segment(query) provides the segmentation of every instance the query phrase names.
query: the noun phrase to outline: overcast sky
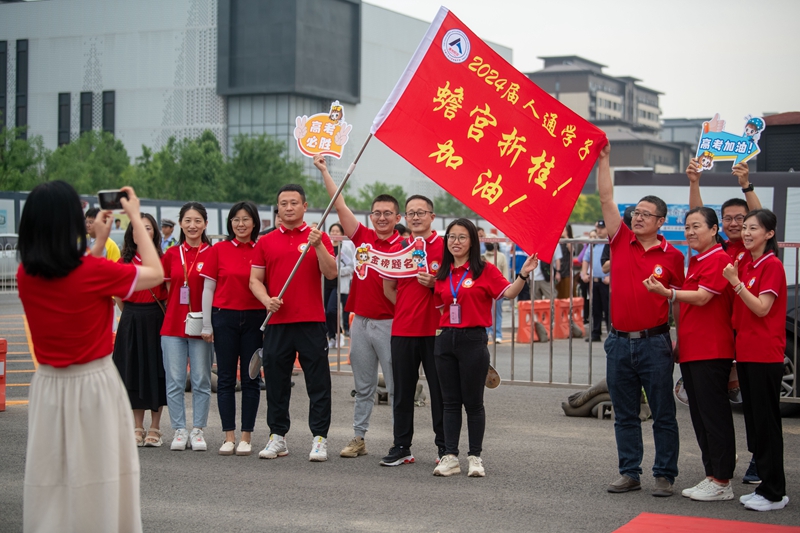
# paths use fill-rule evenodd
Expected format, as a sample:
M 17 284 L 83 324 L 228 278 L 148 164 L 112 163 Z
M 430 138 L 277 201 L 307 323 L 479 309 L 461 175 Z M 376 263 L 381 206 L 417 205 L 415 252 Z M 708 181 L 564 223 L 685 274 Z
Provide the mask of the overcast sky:
M 642 80 L 640 84 L 664 93 L 659 100 L 663 118 L 688 118 L 709 117 L 718 111 L 732 132 L 744 128 L 744 115 L 771 112 L 800 111 L 800 0 L 732 0 L 711 2 L 704 0 L 671 0 L 659 2 L 648 0 L 558 0 L 546 1 L 524 0 L 450 0 L 443 4 L 480 37 L 513 48 L 514 67 L 523 72 L 539 70 L 544 66 L 538 56 L 577 55 L 608 66 L 604 72 L 613 76 L 633 76 Z M 442 4 L 442 0 L 367 0 L 372 4 L 430 22 Z

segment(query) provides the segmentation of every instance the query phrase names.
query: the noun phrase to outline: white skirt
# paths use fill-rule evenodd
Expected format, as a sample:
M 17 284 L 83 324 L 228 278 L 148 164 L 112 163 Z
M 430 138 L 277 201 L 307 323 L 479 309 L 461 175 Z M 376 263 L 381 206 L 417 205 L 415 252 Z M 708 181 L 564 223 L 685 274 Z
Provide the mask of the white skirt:
M 88 363 L 61 368 L 41 364 L 33 377 L 30 388 L 27 452 L 25 473 L 23 523 L 25 532 L 141 532 L 140 493 L 140 465 L 133 431 L 134 425 L 130 402 L 112 358 L 108 356 Z

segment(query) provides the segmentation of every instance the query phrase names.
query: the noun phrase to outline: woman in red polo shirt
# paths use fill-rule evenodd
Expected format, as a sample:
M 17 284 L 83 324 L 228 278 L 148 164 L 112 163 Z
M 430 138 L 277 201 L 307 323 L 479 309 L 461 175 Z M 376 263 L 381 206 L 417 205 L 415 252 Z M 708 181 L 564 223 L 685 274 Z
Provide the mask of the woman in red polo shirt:
M 164 275 L 153 243 L 149 240 L 139 212 L 139 202 L 132 188 L 125 187 L 129 199 L 122 199 L 124 212 L 130 217 L 142 261 L 140 266 L 118 263 L 86 254 L 86 236 L 81 201 L 73 187 L 62 181 L 52 181 L 36 186 L 27 198 L 20 218 L 18 251 L 22 261 L 17 274 L 19 291 L 39 364 L 29 389 L 28 428 L 24 490 L 23 529 L 32 531 L 141 531 L 139 458 L 130 431 L 134 422 L 128 397 L 110 356 L 112 349 L 113 296 L 123 298 L 161 284 Z M 103 210 L 94 221 L 97 238 L 92 252 L 102 253 L 113 222 L 112 212 Z
M 230 210 L 227 223 L 228 238 L 211 247 L 201 275 L 205 278 L 203 296 L 203 325 L 202 338 L 209 343 L 213 342 L 217 358 L 218 380 L 217 390 L 218 406 L 225 439 L 218 453 L 222 455 L 234 455 L 245 456 L 251 454 L 251 437 L 257 414 L 260 397 L 260 378 L 250 379 L 249 366 L 252 354 L 263 345 L 261 326 L 266 317 L 266 309 L 253 295 L 249 288 L 250 273 L 259 227 L 256 223 L 259 219 L 257 207 L 253 202 L 245 201 L 235 204 Z M 240 376 L 242 395 L 241 420 L 241 438 L 237 447 L 235 443 L 236 409 L 235 390 L 238 366 Z
M 469 445 L 468 460 L 470 477 L 483 477 L 486 473 L 480 456 L 485 428 L 485 414 L 483 402 L 484 388 L 489 367 L 486 328 L 492 325 L 492 303 L 504 297 L 510 299 L 517 296 L 539 262 L 536 254 L 527 258 L 513 284 L 509 282 L 495 266 L 484 261 L 480 252 L 480 242 L 476 228 L 470 220 L 461 218 L 448 225 L 442 264 L 436 276 L 434 291 L 434 303 L 442 312 L 435 343 L 434 354 L 444 407 L 445 454 L 433 472 L 438 476 L 450 476 L 460 473 L 458 446 L 462 423 L 462 404 L 467 414 Z
M 696 485 L 682 491 L 682 495 L 698 501 L 714 501 L 731 500 L 734 496 L 730 482 L 735 468 L 736 458 L 734 427 L 727 388 L 734 352 L 734 338 L 731 320 L 733 293 L 721 271 L 730 263 L 730 257 L 722 247 L 718 219 L 714 209 L 699 207 L 688 211 L 685 221 L 685 236 L 688 244 L 696 253 L 691 257 L 683 286 L 680 290 L 666 288 L 652 275 L 644 283 L 648 290 L 680 303 L 680 315 L 678 332 L 679 360 L 685 387 L 688 395 L 691 419 L 700 449 L 706 477 Z
M 742 395 L 748 447 L 753 453 L 761 482 L 753 493 L 741 496 L 739 501 L 749 509 L 764 511 L 782 509 L 788 503 L 783 462 L 783 439 L 780 409 L 780 395 L 784 370 L 784 353 L 786 345 L 785 312 L 787 305 L 787 288 L 784 268 L 777 256 L 778 250 L 775 232 L 777 221 L 775 214 L 765 208 L 748 212 L 743 223 L 742 234 L 746 257 L 726 267 L 723 272 L 736 294 L 734 302 L 733 325 L 736 332 L 736 350 L 737 368 Z
M 114 348 L 113 358 L 127 391 L 133 411 L 135 425 L 134 432 L 137 446 L 158 447 L 162 445 L 160 421 L 163 408 L 166 404 L 166 387 L 160 333 L 163 324 L 165 311 L 164 302 L 167 297 L 166 287 L 163 283 L 151 289 L 137 291 L 119 304 L 122 310 Z M 142 261 L 133 231 L 133 226 L 129 225 L 124 234 L 121 262 L 141 265 Z M 155 217 L 143 212 L 142 217 L 148 237 L 161 257 L 161 237 Z M 151 410 L 151 424 L 145 438 L 144 422 L 145 410 Z
M 207 213 L 203 205 L 196 202 L 188 202 L 181 208 L 179 218 L 181 232 L 178 245 L 169 248 L 162 258 L 165 279 L 169 293 L 166 313 L 161 332 L 161 339 L 167 387 L 167 404 L 174 433 L 171 450 L 185 450 L 188 445 L 195 451 L 205 451 L 207 447 L 203 431 L 207 422 L 211 392 L 211 375 L 212 353 L 211 346 L 199 336 L 186 336 L 185 327 L 188 312 L 201 312 L 204 280 L 201 273 L 210 254 L 210 241 L 206 235 Z M 190 434 L 187 430 L 184 400 L 187 362 L 190 366 L 193 412 L 193 428 Z

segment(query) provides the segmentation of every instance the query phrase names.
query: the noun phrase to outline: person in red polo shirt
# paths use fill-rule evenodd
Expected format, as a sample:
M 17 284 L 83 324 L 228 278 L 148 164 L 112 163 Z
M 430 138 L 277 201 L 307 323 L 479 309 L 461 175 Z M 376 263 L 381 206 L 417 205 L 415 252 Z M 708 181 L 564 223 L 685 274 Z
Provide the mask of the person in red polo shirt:
M 723 249 L 717 216 L 714 210 L 706 207 L 690 209 L 686 216 L 685 235 L 688 245 L 698 253 L 691 257 L 685 281 L 680 290 L 666 288 L 652 276 L 644 283 L 648 290 L 680 304 L 680 329 L 678 339 L 680 367 L 688 397 L 691 417 L 706 475 L 698 484 L 682 491 L 682 495 L 698 501 L 720 501 L 734 499 L 731 483 L 736 462 L 735 434 L 728 392 L 728 384 L 734 350 L 734 336 L 730 318 L 733 304 L 733 293 L 722 272 L 731 259 Z
M 743 223 L 742 237 L 746 249 L 745 260 L 726 266 L 723 272 L 737 296 L 734 301 L 733 326 L 736 332 L 736 349 L 737 367 L 742 395 L 748 447 L 753 453 L 761 482 L 754 492 L 740 497 L 740 501 L 746 508 L 761 511 L 782 509 L 788 502 L 783 461 L 783 439 L 780 400 L 784 370 L 784 352 L 786 347 L 785 312 L 787 305 L 787 286 L 784 268 L 777 256 L 778 248 L 775 233 L 777 222 L 775 214 L 765 208 L 749 212 Z
M 378 364 L 383 372 L 390 405 L 394 404 L 394 390 L 391 354 L 391 337 L 394 305 L 384 294 L 383 281 L 377 272 L 369 268 L 365 279 L 353 278 L 345 311 L 355 313 L 351 328 L 350 359 L 356 393 L 354 411 L 354 437 L 340 453 L 342 457 L 357 457 L 367 454 L 365 439 L 374 403 L 374 396 L 378 383 Z M 374 229 L 369 229 L 359 222 L 347 206 L 343 194 L 338 197 L 335 204 L 340 223 L 355 246 L 370 244 L 372 248 L 381 251 L 388 251 L 402 240 L 394 226 L 400 221 L 399 202 L 390 195 L 382 194 L 373 199 L 370 216 Z M 320 171 L 327 190 L 332 198 L 338 188 L 330 174 L 323 156 L 315 156 L 314 164 Z
M 433 304 L 433 290 L 436 274 L 441 264 L 444 246 L 442 238 L 430 228 L 435 216 L 433 202 L 425 196 L 413 195 L 406 200 L 405 209 L 406 220 L 411 232 L 411 240 L 422 237 L 426 244 L 426 261 L 430 272 L 420 272 L 415 278 L 383 279 L 385 296 L 395 304 L 395 316 L 392 326 L 391 347 L 394 384 L 393 419 L 394 442 L 389 452 L 379 463 L 384 466 L 394 466 L 411 463 L 415 460 L 410 451 L 414 428 L 414 399 L 419 378 L 419 369 L 422 364 L 429 387 L 432 421 L 435 437 L 434 442 L 438 449 L 437 462 L 444 454 L 445 449 L 442 400 L 433 353 L 436 328 L 440 314 Z M 408 241 L 392 246 L 391 251 L 399 251 L 408 245 Z
M 23 504 L 23 531 L 142 531 L 140 500 L 140 467 L 136 444 L 130 433 L 134 423 L 129 397 L 111 358 L 113 307 L 112 297 L 127 298 L 135 292 L 157 287 L 164 279 L 157 252 L 141 218 L 138 199 L 131 187 L 122 188 L 128 195 L 120 201 L 131 222 L 142 265 L 116 263 L 86 254 L 86 236 L 81 201 L 73 186 L 59 180 L 42 183 L 30 191 L 20 218 L 18 251 L 21 261 L 17 274 L 19 292 L 39 364 L 29 389 L 28 425 Z M 100 211 L 94 224 L 97 238 L 93 252 L 102 252 L 113 221 L 112 211 Z
M 309 424 L 313 437 L 309 461 L 327 461 L 327 439 L 331 418 L 331 383 L 328 356 L 327 332 L 322 295 L 322 276 L 333 280 L 337 274 L 336 263 L 330 238 L 317 229 L 309 226 L 303 221 L 307 207 L 305 193 L 301 185 L 289 184 L 278 190 L 277 201 L 281 224 L 276 230 L 260 238 L 256 246 L 249 283 L 251 292 L 272 315 L 265 331 L 263 345 L 263 360 L 267 399 L 267 422 L 270 429 L 270 438 L 265 448 L 259 454 L 259 458 L 270 459 L 287 455 L 288 449 L 285 438 L 290 428 L 289 410 L 291 391 L 291 375 L 294 361 L 297 355 L 304 374 L 309 402 Z M 277 298 L 305 248 L 311 246 L 282 298 Z
M 446 233 L 447 246 L 436 279 L 434 290 L 434 303 L 441 313 L 435 340 L 434 355 L 444 407 L 443 423 L 445 440 L 445 453 L 432 473 L 437 476 L 460 475 L 459 451 L 458 447 L 462 424 L 462 405 L 467 415 L 469 448 L 468 455 L 468 477 L 485 477 L 485 470 L 481 457 L 483 439 L 485 431 L 484 388 L 489 367 L 488 337 L 486 328 L 492 324 L 492 303 L 503 298 L 514 299 L 527 283 L 531 273 L 538 265 L 537 254 L 527 257 L 514 282 L 510 283 L 494 265 L 483 260 L 480 251 L 480 239 L 475 225 L 468 219 L 460 218 L 449 224 Z
M 646 196 L 640 200 L 632 214 L 631 230 L 624 224 L 614 200 L 609 161 L 610 145 L 602 149 L 598 162 L 598 185 L 605 224 L 609 235 L 611 255 L 611 330 L 604 344 L 607 357 L 606 378 L 615 414 L 615 432 L 621 477 L 607 487 L 608 492 L 617 493 L 641 489 L 640 477 L 643 452 L 640 413 L 641 393 L 643 387 L 652 412 L 655 453 L 653 472 L 655 480 L 654 496 L 671 496 L 674 480 L 678 473 L 679 434 L 672 388 L 673 358 L 669 321 L 669 302 L 660 296 L 649 292 L 643 282 L 653 276 L 657 282 L 669 288 L 680 288 L 684 282 L 684 256 L 658 233 L 666 218 L 667 208 L 663 200 L 655 196 Z
M 251 434 L 254 428 L 260 397 L 260 378 L 251 379 L 249 373 L 250 360 L 254 352 L 263 345 L 263 337 L 260 328 L 266 316 L 264 307 L 249 289 L 251 266 L 256 256 L 255 245 L 258 238 L 258 211 L 254 202 L 244 201 L 234 204 L 230 210 L 227 221 L 228 238 L 212 246 L 201 274 L 205 278 L 203 296 L 203 328 L 201 336 L 207 342 L 213 342 L 216 354 L 218 374 L 217 397 L 220 416 L 225 439 L 218 453 L 224 455 L 246 456 L 251 454 Z M 241 420 L 241 440 L 235 445 L 236 413 L 236 403 L 235 392 L 238 366 L 242 395 Z

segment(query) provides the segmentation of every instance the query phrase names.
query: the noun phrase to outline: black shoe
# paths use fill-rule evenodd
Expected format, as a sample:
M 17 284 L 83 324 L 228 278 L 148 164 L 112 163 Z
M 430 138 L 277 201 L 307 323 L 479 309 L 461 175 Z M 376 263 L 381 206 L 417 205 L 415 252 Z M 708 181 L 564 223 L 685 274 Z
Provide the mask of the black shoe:
M 755 461 L 753 456 L 751 460 L 747 470 L 742 480 L 744 484 L 760 484 L 761 480 L 758 475 Z
M 436 458 L 435 463 L 438 465 L 440 463 L 441 459 L 445 454 L 446 456 L 446 448 L 444 447 L 438 447 L 437 457 Z
M 410 464 L 416 462 L 408 447 L 397 446 L 393 446 L 390 450 L 387 456 L 386 456 L 380 461 L 380 465 L 385 466 L 397 466 L 405 464 Z

